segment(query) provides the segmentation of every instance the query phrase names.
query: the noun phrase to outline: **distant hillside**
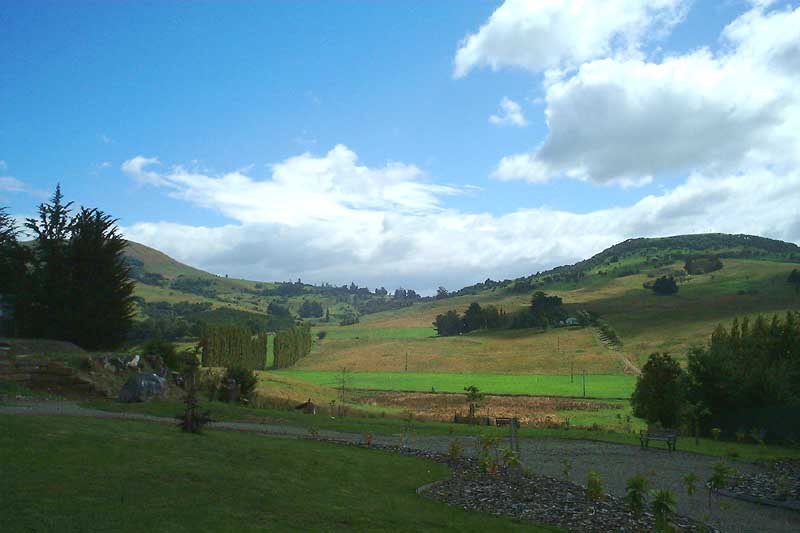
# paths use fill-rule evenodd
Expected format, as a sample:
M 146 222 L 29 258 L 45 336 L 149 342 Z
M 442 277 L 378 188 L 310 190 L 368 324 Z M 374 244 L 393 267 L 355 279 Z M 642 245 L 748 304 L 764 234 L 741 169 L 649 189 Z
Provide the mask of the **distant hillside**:
M 789 275 L 800 263 L 800 249 L 794 244 L 751 236 L 713 234 L 670 237 L 661 239 L 633 239 L 614 246 L 586 260 L 514 280 L 487 282 L 463 289 L 447 298 L 418 303 L 411 308 L 368 315 L 356 326 L 327 328 L 325 340 L 314 347 L 312 354 L 297 365 L 298 369 L 334 371 L 345 366 L 356 371 L 391 371 L 531 374 L 568 374 L 573 371 L 593 373 L 629 373 L 632 366 L 641 366 L 652 351 L 667 351 L 682 360 L 690 346 L 706 342 L 718 323 L 729 325 L 734 318 L 779 314 L 800 309 L 800 286 L 789 282 Z M 529 306 L 533 292 L 539 290 L 562 298 L 566 314 L 575 317 L 587 312 L 598 318 L 597 327 L 561 327 L 502 330 L 479 330 L 458 336 L 437 337 L 431 324 L 437 315 L 453 310 L 463 314 L 472 302 L 494 306 L 507 313 Z M 670 275 L 677 281 L 678 293 L 661 296 L 648 288 L 655 279 Z M 706 267 L 690 273 L 685 267 L 687 259 Z M 613 332 L 620 342 L 611 344 L 609 332 Z
M 452 295 L 476 294 L 482 290 L 497 288 L 508 288 L 517 292 L 527 292 L 547 283 L 565 281 L 575 281 L 590 273 L 602 273 L 613 277 L 634 274 L 645 268 L 663 266 L 698 255 L 711 255 L 723 258 L 757 259 L 796 263 L 800 263 L 800 247 L 792 243 L 751 235 L 710 233 L 706 234 L 683 235 L 659 238 L 632 238 L 612 246 L 589 258 L 570 265 L 565 265 L 512 280 L 495 281 L 489 280 L 455 291 Z
M 125 251 L 126 258 L 135 275 L 143 275 L 146 273 L 159 275 L 166 279 L 175 279 L 180 276 L 202 278 L 214 278 L 217 276 L 184 264 L 175 260 L 162 252 L 133 241 L 128 241 L 128 245 Z
M 296 318 L 317 322 L 338 324 L 357 322 L 359 316 L 366 313 L 406 307 L 422 299 L 413 291 L 395 291 L 391 293 L 384 289 L 370 290 L 352 283 L 344 286 L 321 285 L 317 286 L 300 282 L 263 282 L 218 276 L 184 264 L 159 251 L 129 240 L 125 256 L 136 286 L 138 321 L 133 332 L 134 339 L 143 339 L 155 335 L 173 339 L 198 336 L 203 324 L 236 323 L 247 325 L 255 331 L 281 329 L 293 323 Z

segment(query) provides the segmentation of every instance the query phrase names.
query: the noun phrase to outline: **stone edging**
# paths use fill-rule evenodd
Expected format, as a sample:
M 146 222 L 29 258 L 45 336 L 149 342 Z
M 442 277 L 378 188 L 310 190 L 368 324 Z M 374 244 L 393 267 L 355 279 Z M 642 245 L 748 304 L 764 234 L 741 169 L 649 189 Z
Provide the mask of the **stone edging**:
M 761 505 L 780 508 L 800 512 L 800 502 L 795 503 L 795 502 L 782 501 L 764 498 L 759 498 L 747 495 L 741 494 L 726 490 L 721 489 L 716 492 L 723 496 Z

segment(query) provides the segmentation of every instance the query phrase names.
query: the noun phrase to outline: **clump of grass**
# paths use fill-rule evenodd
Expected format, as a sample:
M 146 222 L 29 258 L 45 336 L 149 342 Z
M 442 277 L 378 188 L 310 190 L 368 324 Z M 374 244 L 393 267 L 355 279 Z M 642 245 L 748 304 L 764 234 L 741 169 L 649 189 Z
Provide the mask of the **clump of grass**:
M 649 494 L 649 480 L 640 474 L 637 474 L 628 480 L 626 486 L 626 493 L 625 500 L 633 515 L 637 518 L 641 516 L 646 507 Z

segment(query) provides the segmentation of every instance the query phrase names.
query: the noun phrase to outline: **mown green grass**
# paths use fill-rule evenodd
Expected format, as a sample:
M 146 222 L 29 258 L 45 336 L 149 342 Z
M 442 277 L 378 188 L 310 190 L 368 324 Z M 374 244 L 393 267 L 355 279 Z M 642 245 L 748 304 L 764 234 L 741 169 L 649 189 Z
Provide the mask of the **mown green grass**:
M 410 431 L 413 436 L 440 435 L 471 436 L 480 435 L 506 436 L 509 431 L 505 428 L 474 426 L 439 422 L 412 420 L 410 426 L 406 418 L 386 416 L 360 417 L 332 417 L 325 415 L 306 415 L 291 411 L 275 409 L 263 409 L 218 403 L 201 402 L 203 409 L 210 409 L 214 420 L 257 422 L 320 429 L 334 430 L 362 434 L 367 433 L 397 436 L 399 444 L 402 432 Z M 768 460 L 782 458 L 800 459 L 800 448 L 719 441 L 701 438 L 696 445 L 694 438 L 680 437 L 678 443 L 678 450 L 719 457 L 735 456 L 742 460 Z M 574 427 L 580 421 L 589 425 L 600 420 L 587 411 L 580 412 L 572 411 L 576 417 L 570 429 L 548 429 L 532 427 L 522 427 L 518 435 L 525 438 L 555 438 L 597 441 L 636 446 L 640 445 L 637 428 L 641 427 L 641 422 L 634 420 L 630 432 L 594 430 Z M 125 404 L 103 400 L 94 400 L 81 404 L 86 407 L 115 412 L 142 413 L 158 416 L 172 417 L 183 409 L 182 403 L 175 401 L 156 401 L 140 404 Z M 607 416 L 606 411 L 599 411 L 600 418 Z M 654 447 L 661 447 L 661 443 L 650 443 Z M 577 416 L 585 416 L 584 420 L 578 421 Z
M 143 422 L 0 415 L 0 521 L 3 531 L 301 531 L 375 530 L 390 531 L 449 530 L 455 531 L 552 530 L 477 513 L 471 513 L 417 496 L 416 487 L 448 476 L 448 468 L 438 463 L 376 451 L 308 441 L 271 438 L 254 434 L 209 430 L 201 435 L 186 434 L 173 427 Z
M 629 398 L 636 383 L 636 377 L 625 375 L 585 375 L 586 386 L 584 395 L 584 375 L 577 374 L 572 378 L 568 375 L 532 375 L 474 374 L 397 372 L 350 372 L 347 378 L 349 388 L 360 389 L 436 392 L 462 392 L 466 386 L 475 385 L 484 393 L 599 398 Z M 324 371 L 283 370 L 275 373 L 296 379 L 335 388 L 341 379 L 341 372 Z

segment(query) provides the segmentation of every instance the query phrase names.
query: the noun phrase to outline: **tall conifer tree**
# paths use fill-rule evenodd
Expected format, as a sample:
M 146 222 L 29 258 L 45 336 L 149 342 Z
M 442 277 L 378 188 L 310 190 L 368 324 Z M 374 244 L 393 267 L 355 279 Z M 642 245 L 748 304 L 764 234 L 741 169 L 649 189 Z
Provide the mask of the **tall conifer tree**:
M 134 315 L 133 296 L 134 283 L 130 278 L 123 254 L 127 242 L 119 232 L 115 219 L 97 209 L 82 208 L 72 222 L 68 251 L 69 276 L 73 299 L 73 306 L 70 318 L 69 338 L 86 349 L 107 349 L 116 347 L 125 340 Z

